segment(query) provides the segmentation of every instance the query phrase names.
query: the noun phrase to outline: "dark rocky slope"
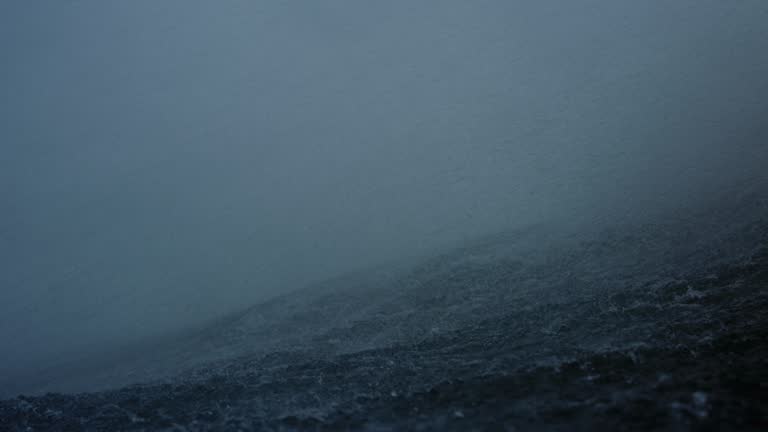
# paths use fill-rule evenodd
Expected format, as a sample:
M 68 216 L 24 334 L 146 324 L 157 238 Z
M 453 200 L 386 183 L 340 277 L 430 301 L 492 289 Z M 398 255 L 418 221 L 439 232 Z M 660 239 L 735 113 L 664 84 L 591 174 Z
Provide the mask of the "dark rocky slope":
M 548 237 L 538 230 L 497 237 L 397 272 L 380 272 L 332 281 L 307 293 L 283 297 L 236 314 L 196 334 L 159 358 L 170 368 L 175 354 L 190 359 L 186 372 L 144 384 L 97 392 L 19 397 L 0 401 L 0 429 L 11 430 L 652 430 L 768 430 L 768 215 L 764 201 L 752 200 L 726 211 L 708 212 L 684 220 L 537 242 Z

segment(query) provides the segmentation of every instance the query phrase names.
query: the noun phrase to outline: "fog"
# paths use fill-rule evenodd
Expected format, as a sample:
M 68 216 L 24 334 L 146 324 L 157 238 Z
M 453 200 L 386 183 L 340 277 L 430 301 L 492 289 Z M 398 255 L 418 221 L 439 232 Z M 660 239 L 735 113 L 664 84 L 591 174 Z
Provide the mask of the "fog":
M 7 374 L 85 353 L 98 353 L 120 345 L 171 333 L 339 273 L 430 254 L 480 236 L 535 223 L 569 221 L 600 225 L 674 212 L 764 181 L 768 157 L 768 4 L 760 0 L 726 2 L 710 0 L 644 1 L 339 1 L 17 1 L 0 3 L 0 347 L 0 373 Z

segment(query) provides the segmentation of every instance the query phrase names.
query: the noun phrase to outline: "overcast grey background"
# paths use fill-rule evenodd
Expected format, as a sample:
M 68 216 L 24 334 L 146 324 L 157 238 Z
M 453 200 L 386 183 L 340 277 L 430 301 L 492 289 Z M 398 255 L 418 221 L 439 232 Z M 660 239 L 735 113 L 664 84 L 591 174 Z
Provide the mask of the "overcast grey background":
M 5 1 L 0 7 L 0 373 L 172 331 L 334 274 L 405 257 L 422 255 L 485 233 L 548 220 L 573 218 L 604 223 L 676 209 L 756 182 L 768 160 L 768 2 L 696 0 L 656 1 L 571 0 L 315 1 Z

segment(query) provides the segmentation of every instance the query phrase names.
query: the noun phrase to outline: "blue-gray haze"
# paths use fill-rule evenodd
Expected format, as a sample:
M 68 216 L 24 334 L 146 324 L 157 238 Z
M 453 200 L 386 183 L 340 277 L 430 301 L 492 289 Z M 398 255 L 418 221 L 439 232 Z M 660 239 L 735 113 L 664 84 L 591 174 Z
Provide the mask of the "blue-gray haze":
M 765 181 L 768 156 L 768 5 L 764 0 L 634 0 L 254 1 L 42 1 L 6 0 L 0 3 L 0 374 L 11 374 L 177 331 L 335 274 L 431 253 L 481 235 L 544 221 L 579 221 L 586 224 L 604 224 L 673 211 Z

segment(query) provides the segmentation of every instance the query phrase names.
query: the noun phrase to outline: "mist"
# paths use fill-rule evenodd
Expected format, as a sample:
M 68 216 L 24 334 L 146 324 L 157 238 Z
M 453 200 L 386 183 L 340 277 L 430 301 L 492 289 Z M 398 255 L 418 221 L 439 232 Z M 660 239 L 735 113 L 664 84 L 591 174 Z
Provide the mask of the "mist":
M 762 1 L 472 1 L 238 1 L 171 1 L 5 1 L 0 4 L 0 341 L 0 373 L 6 375 L 172 333 L 339 274 L 425 256 L 485 235 L 535 224 L 573 222 L 592 227 L 678 212 L 766 181 L 768 161 L 768 4 Z

